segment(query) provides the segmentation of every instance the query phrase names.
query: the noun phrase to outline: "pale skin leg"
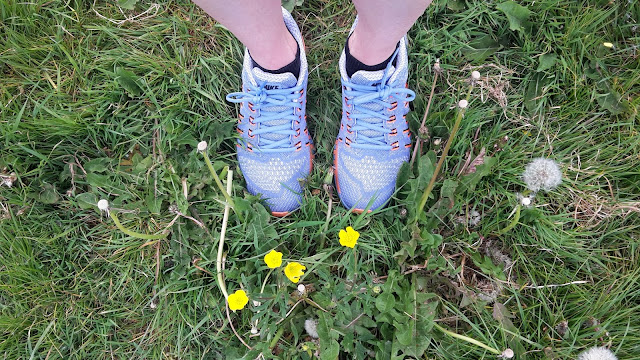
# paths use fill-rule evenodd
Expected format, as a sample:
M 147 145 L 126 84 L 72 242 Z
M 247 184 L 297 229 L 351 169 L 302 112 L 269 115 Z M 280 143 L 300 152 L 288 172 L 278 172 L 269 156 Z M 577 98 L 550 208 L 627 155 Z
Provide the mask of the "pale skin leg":
M 297 50 L 297 43 L 284 24 L 282 14 L 280 0 L 192 0 L 201 8 L 230 31 L 248 48 L 253 60 L 268 70 L 276 70 L 292 62 L 295 58 Z
M 376 65 L 386 60 L 395 50 L 397 44 L 430 4 L 432 0 L 353 0 L 358 14 L 358 22 L 349 39 L 349 48 L 351 55 L 366 65 Z
M 297 44 L 287 29 L 282 19 L 280 0 L 192 0 L 202 9 L 232 32 L 249 50 L 253 59 L 262 66 L 271 70 L 276 70 L 290 63 L 295 59 Z M 352 0 L 358 13 L 358 24 L 349 39 L 350 54 L 366 65 L 374 65 L 383 62 L 395 51 L 396 45 L 430 4 L 432 0 Z

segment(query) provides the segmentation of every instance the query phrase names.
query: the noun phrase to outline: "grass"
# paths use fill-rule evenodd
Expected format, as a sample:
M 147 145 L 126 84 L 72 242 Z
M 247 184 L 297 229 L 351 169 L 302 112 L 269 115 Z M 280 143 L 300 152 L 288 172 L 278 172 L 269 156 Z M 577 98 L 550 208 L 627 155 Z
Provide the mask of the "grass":
M 340 116 L 338 56 L 355 13 L 350 2 L 309 0 L 293 10 L 306 40 L 310 67 L 307 111 L 318 154 L 301 209 L 285 219 L 271 218 L 256 199 L 244 193 L 242 178 L 235 170 L 233 192 L 237 206 L 244 207 L 245 221 L 232 213 L 227 231 L 225 275 L 230 293 L 242 286 L 256 299 L 266 272 L 261 258 L 274 247 L 284 252 L 285 261 L 302 261 L 308 267 L 303 282 L 314 287 L 309 296 L 319 307 L 303 301 L 280 323 L 295 302 L 293 285 L 276 287 L 277 271 L 266 288 L 260 313 L 253 307 L 231 315 L 235 329 L 257 351 L 281 358 L 305 358 L 316 347 L 328 357 L 335 341 L 349 359 L 372 351 L 385 358 L 402 335 L 404 318 L 414 335 L 427 343 L 421 358 L 454 359 L 496 358 L 486 350 L 435 331 L 432 322 L 498 349 L 513 348 L 518 359 L 567 359 L 592 346 L 608 346 L 622 359 L 640 359 L 640 119 L 639 5 L 635 2 L 546 0 L 518 2 L 532 11 L 522 29 L 514 30 L 496 2 L 439 1 L 433 4 L 410 31 L 410 86 L 418 95 L 409 118 L 415 133 L 424 113 L 433 80 L 433 63 L 439 57 L 443 73 L 438 81 L 427 125 L 431 141 L 423 147 L 440 155 L 456 115 L 453 107 L 465 94 L 471 69 L 483 73 L 429 202 L 429 230 L 443 237 L 443 243 L 433 248 L 421 237 L 415 254 L 403 258 L 393 255 L 410 245 L 407 210 L 415 208 L 404 185 L 387 210 L 356 216 L 335 203 L 327 221 L 329 195 L 323 190 Z M 0 187 L 0 351 L 6 359 L 166 358 L 173 359 L 240 357 L 247 351 L 231 331 L 215 276 L 217 243 L 223 211 L 222 198 L 195 147 L 200 140 L 208 140 L 215 169 L 236 168 L 233 143 L 236 109 L 223 96 L 240 88 L 241 44 L 192 4 L 183 1 L 138 2 L 133 10 L 121 11 L 111 2 L 68 1 L 0 2 L 0 175 L 17 177 L 12 187 Z M 524 185 L 519 177 L 529 160 L 542 155 L 560 162 L 565 180 L 557 190 L 536 195 L 533 208 L 524 209 L 519 223 L 503 237 L 494 235 L 508 224 Z M 464 182 L 459 173 L 468 157 L 475 157 L 483 147 L 495 163 L 471 189 L 457 192 L 446 207 L 443 181 Z M 101 198 L 108 198 L 126 227 L 153 234 L 170 225 L 168 239 L 151 243 L 122 234 L 94 205 Z M 353 254 L 338 247 L 338 230 L 350 225 L 359 230 L 357 280 L 351 277 Z M 306 336 L 302 325 L 306 318 L 319 319 L 320 344 Z M 455 223 L 458 216 L 468 217 L 475 210 L 482 215 L 477 227 Z M 407 310 L 385 323 L 391 301 Z M 250 337 L 252 322 L 259 319 L 261 336 Z M 202 229 L 195 222 L 170 211 L 169 207 L 206 224 Z M 481 300 L 493 290 L 496 302 Z M 354 280 L 365 292 L 354 292 Z M 428 259 L 431 267 L 419 268 Z

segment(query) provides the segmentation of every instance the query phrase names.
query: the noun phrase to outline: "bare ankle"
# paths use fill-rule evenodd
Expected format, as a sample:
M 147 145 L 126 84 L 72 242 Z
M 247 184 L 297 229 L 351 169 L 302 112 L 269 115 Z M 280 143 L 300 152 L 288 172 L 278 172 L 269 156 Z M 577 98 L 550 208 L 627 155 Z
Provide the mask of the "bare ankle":
M 277 70 L 289 64 L 295 60 L 298 48 L 298 43 L 288 31 L 282 37 L 267 44 L 262 44 L 253 49 L 249 49 L 252 59 L 266 69 L 271 70 Z
M 392 55 L 396 48 L 396 43 L 390 43 L 389 46 L 378 41 L 374 41 L 376 36 L 363 36 L 356 25 L 356 28 L 350 36 L 348 40 L 349 50 L 350 54 L 364 64 L 370 66 L 378 64 L 388 59 Z

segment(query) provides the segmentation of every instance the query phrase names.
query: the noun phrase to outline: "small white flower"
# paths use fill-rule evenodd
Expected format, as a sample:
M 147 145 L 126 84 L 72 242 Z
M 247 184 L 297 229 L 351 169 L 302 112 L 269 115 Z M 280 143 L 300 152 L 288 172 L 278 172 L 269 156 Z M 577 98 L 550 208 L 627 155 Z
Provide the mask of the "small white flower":
M 252 327 L 251 330 L 250 329 L 252 335 L 254 335 L 258 334 L 258 329 L 256 327 Z
M 442 140 L 441 138 L 437 138 L 433 140 L 433 144 L 436 146 L 439 146 L 441 144 Z
M 301 295 L 305 294 L 306 290 L 306 289 L 305 285 L 301 284 L 298 284 L 297 289 L 300 294 Z
M 473 80 L 477 81 L 478 80 L 479 80 L 481 76 L 480 72 L 476 71 L 473 71 L 471 76 Z
M 311 319 L 306 319 L 304 323 L 304 327 L 309 336 L 313 338 L 319 338 L 319 336 L 317 330 L 317 323 L 315 320 Z
M 610 42 L 604 42 L 603 45 L 604 46 L 608 48 L 614 48 L 614 44 Z
M 109 209 L 109 204 L 108 200 L 104 199 L 102 199 L 98 201 L 97 205 L 99 209 L 99 210 L 104 211 L 108 211 Z
M 523 174 L 522 173 L 522 178 L 529 190 L 536 192 L 540 190 L 544 190 L 548 191 L 552 190 L 562 183 L 562 173 L 557 163 L 553 160 L 545 158 L 536 158 L 527 165 Z
M 521 204 L 524 206 L 529 206 L 531 203 L 531 199 L 528 197 L 523 197 L 521 200 Z
M 468 101 L 463 99 L 464 100 L 460 100 L 458 104 L 459 108 L 463 109 L 467 108 L 468 104 Z
M 614 353 L 610 350 L 604 347 L 593 347 L 579 354 L 578 360 L 618 360 Z
M 254 300 L 252 300 L 253 305 L 256 307 L 257 307 L 261 306 L 261 302 Z
M 198 143 L 197 148 L 199 152 L 203 152 L 207 150 L 207 147 L 208 145 L 206 141 L 202 141 Z

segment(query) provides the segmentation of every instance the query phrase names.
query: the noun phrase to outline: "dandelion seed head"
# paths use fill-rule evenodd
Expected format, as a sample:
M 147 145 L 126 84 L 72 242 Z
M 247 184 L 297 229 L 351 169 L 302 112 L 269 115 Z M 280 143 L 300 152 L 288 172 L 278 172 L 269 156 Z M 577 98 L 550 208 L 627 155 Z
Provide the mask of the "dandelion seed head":
M 515 355 L 513 350 L 509 348 L 508 348 L 504 350 L 501 355 L 502 358 L 510 359 L 514 357 L 514 355 Z
M 297 288 L 298 292 L 302 295 L 306 292 L 306 288 L 305 285 L 301 284 L 298 284 Z
M 578 360 L 617 360 L 617 358 L 613 352 L 605 347 L 593 347 L 579 354 Z
M 464 100 L 460 100 L 458 104 L 459 108 L 463 109 L 467 108 L 468 104 L 468 101 L 463 99 Z
M 522 178 L 528 189 L 534 192 L 541 190 L 549 191 L 555 189 L 562 181 L 562 173 L 557 163 L 553 160 L 545 158 L 536 158 L 527 165 L 523 174 L 522 173 Z
M 308 335 L 315 339 L 319 338 L 319 336 L 317 330 L 317 323 L 315 320 L 311 319 L 306 319 L 304 323 L 304 328 Z
M 207 149 L 208 145 L 206 141 L 202 141 L 198 143 L 197 147 L 198 151 L 203 152 Z
M 104 211 L 108 211 L 109 209 L 109 204 L 108 200 L 104 199 L 102 199 L 98 201 L 97 205 L 99 209 L 99 210 Z
M 531 199 L 528 197 L 523 197 L 521 200 L 522 205 L 525 206 L 529 206 L 531 203 Z
M 471 77 L 472 75 L 472 79 L 477 81 L 478 80 L 479 80 L 481 76 L 480 72 L 476 71 L 473 71 Z

